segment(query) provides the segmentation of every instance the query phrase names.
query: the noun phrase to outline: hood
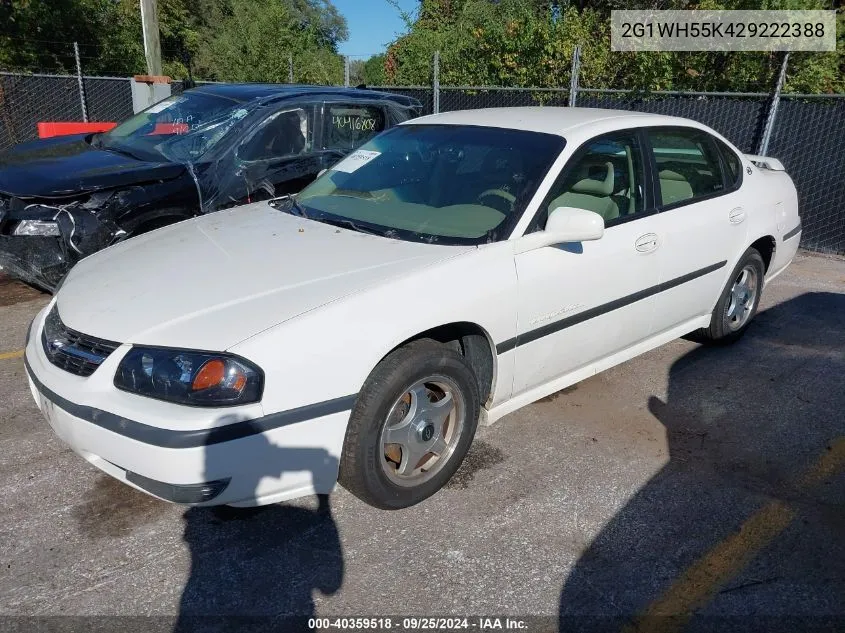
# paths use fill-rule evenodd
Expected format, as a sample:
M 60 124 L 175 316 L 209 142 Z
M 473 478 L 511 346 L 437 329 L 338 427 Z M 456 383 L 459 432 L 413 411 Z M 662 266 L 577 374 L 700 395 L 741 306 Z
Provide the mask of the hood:
M 78 331 L 116 342 L 223 351 L 257 333 L 327 303 L 474 248 L 405 242 L 348 230 L 289 215 L 262 202 L 188 220 L 123 242 L 82 260 L 72 270 L 57 296 L 58 312 L 67 326 Z
M 85 134 L 44 139 L 19 145 L 4 154 L 0 154 L 0 192 L 21 198 L 36 197 L 64 197 L 97 190 L 126 186 L 159 180 L 168 180 L 178 176 L 185 170 L 181 164 L 166 162 L 151 162 L 140 160 L 108 150 L 94 148 L 87 142 Z

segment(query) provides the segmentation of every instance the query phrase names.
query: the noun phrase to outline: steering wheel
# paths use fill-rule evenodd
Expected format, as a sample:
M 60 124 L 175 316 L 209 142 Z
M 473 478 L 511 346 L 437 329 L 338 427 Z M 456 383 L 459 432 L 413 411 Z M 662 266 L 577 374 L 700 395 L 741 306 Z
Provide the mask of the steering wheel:
M 507 203 L 506 208 L 502 209 L 502 204 L 486 205 L 483 206 L 491 206 L 506 213 L 510 213 L 516 200 L 515 196 L 509 192 L 502 189 L 488 189 L 478 195 L 477 199 L 480 203 L 483 198 L 490 197 L 499 198 Z

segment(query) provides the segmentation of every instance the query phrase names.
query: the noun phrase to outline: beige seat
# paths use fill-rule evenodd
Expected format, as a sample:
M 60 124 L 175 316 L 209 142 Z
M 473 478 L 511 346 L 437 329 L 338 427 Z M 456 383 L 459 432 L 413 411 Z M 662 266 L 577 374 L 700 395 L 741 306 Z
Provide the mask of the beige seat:
M 549 205 L 549 212 L 558 207 L 574 207 L 596 212 L 606 221 L 619 217 L 619 207 L 611 196 L 614 190 L 614 169 L 612 163 L 606 162 L 606 174 L 603 180 L 588 178 L 577 181 L 569 190 L 556 198 Z
M 668 169 L 664 169 L 658 173 L 661 190 L 663 204 L 666 205 L 693 198 L 694 193 L 691 185 L 683 175 L 677 172 Z

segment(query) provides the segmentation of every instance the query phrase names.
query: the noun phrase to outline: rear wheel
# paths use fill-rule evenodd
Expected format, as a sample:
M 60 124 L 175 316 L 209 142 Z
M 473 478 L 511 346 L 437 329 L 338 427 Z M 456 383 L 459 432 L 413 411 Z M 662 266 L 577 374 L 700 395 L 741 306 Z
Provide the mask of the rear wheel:
M 371 373 L 359 395 L 348 425 L 340 466 L 339 481 L 348 490 L 370 505 L 384 509 L 399 509 L 416 504 L 438 491 L 451 477 L 460 465 L 473 439 L 479 415 L 480 400 L 475 375 L 461 354 L 432 340 L 417 340 L 391 353 Z
M 756 249 L 750 248 L 745 253 L 731 275 L 712 314 L 710 326 L 697 332 L 699 337 L 707 341 L 722 343 L 729 343 L 739 339 L 747 328 L 757 311 L 761 295 L 765 270 L 765 266 L 761 255 Z

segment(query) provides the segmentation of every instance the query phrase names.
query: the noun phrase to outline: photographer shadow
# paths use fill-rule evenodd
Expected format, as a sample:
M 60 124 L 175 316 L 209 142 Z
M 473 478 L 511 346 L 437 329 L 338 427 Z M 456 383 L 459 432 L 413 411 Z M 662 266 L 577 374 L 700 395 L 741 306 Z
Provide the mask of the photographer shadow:
M 813 631 L 845 622 L 841 591 L 845 556 L 845 388 L 845 294 L 806 293 L 760 313 L 740 342 L 727 347 L 699 346 L 675 362 L 670 369 L 666 402 L 651 396 L 648 409 L 665 429 L 669 460 L 604 527 L 580 557 L 560 591 L 559 631 Z
M 338 530 L 332 515 L 328 493 L 336 482 L 337 460 L 323 449 L 279 447 L 271 443 L 254 427 L 248 437 L 233 443 L 219 442 L 217 434 L 212 433 L 205 448 L 205 481 L 212 481 L 238 464 L 238 479 L 230 483 L 242 491 L 253 491 L 256 496 L 261 494 L 262 479 L 292 475 L 301 479 L 308 473 L 318 494 L 316 509 L 298 505 L 278 504 L 249 508 L 194 506 L 184 513 L 184 538 L 191 555 L 190 575 L 182 593 L 175 633 L 238 631 L 310 631 L 307 620 L 315 614 L 314 591 L 329 595 L 339 590 L 344 578 L 344 562 Z

